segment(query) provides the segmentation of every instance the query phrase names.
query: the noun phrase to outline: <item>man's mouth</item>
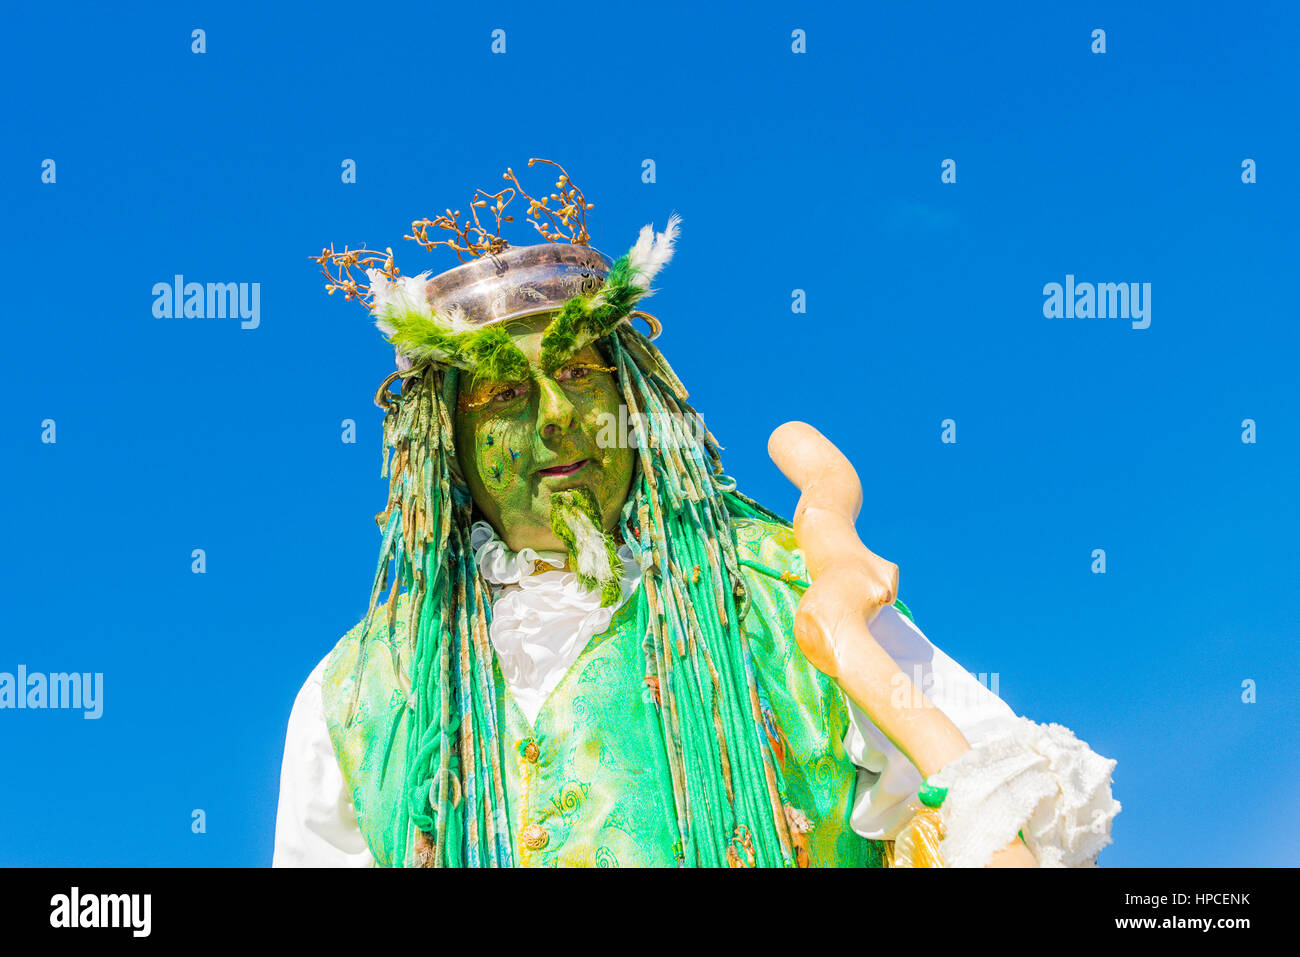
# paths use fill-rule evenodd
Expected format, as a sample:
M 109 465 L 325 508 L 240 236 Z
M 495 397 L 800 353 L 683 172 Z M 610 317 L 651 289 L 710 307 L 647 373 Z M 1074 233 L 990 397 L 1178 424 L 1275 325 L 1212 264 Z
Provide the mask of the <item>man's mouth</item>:
M 572 475 L 576 473 L 588 463 L 589 459 L 582 459 L 574 462 L 563 465 L 555 466 L 538 470 L 539 476 L 564 477 Z

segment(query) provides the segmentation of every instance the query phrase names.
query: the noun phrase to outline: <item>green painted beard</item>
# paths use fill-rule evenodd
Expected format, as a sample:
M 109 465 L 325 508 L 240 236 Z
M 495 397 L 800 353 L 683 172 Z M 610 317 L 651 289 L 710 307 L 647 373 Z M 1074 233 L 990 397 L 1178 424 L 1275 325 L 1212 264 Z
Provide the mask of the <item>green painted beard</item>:
M 622 444 L 597 441 L 610 416 L 617 422 L 622 397 L 606 360 L 590 345 L 548 372 L 542 361 L 542 334 L 552 316 L 544 315 L 509 324 L 511 339 L 527 360 L 531 377 L 512 381 L 475 380 L 461 372 L 454 434 L 460 467 L 477 507 L 513 551 L 525 548 L 570 551 L 569 544 L 554 530 L 552 501 L 559 493 L 585 488 L 595 502 L 595 519 L 602 533 L 615 528 L 629 491 L 636 453 Z

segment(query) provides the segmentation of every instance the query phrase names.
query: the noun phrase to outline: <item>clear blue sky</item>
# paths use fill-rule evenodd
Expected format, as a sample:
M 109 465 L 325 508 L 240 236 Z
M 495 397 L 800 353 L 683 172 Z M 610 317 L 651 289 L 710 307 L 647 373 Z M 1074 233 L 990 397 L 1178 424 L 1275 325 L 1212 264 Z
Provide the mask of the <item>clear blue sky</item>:
M 870 546 L 901 565 L 901 592 L 930 638 L 972 670 L 998 672 L 1002 696 L 1021 714 L 1065 724 L 1117 764 L 1114 789 L 1123 806 L 1103 865 L 1300 864 L 1296 699 L 1300 665 L 1296 254 L 1298 219 L 1296 9 L 1267 1 L 1242 9 L 1169 3 L 990 7 L 836 4 L 413 4 L 381 14 L 369 5 L 27 5 L 4 14 L 3 251 L 10 275 L 0 365 L 1 670 L 103 672 L 105 715 L 1 710 L 0 864 L 269 864 L 285 721 L 299 684 L 363 611 L 378 544 L 380 414 L 370 400 L 392 357 L 360 308 L 326 296 L 310 255 L 331 242 L 397 246 L 406 273 L 455 264 L 399 240 L 412 219 L 454 207 L 533 155 L 561 160 L 593 201 L 593 244 L 617 256 L 643 223 L 682 213 L 683 237 L 652 304 L 666 325 L 662 342 L 747 493 L 789 515 L 796 496 L 764 453 L 769 431 L 790 418 L 814 423 L 857 464 L 868 498 L 858 528 Z M 153 317 L 151 287 L 180 273 L 192 280 L 261 283 L 261 323 Z M 1078 280 L 1152 283 L 1152 324 L 1043 318 L 1043 285 Z M 808 314 L 791 316 L 794 288 L 807 290 Z M 790 53 L 792 29 L 807 30 L 807 54 Z M 207 53 L 191 54 L 191 29 L 206 29 Z M 340 442 L 342 419 L 357 420 L 358 443 Z M 190 573 L 193 548 L 206 549 L 207 574 Z M 1106 29 L 1107 53 L 1090 53 L 1092 29 Z M 939 442 L 943 419 L 957 421 L 957 444 Z M 1258 183 L 1241 183 L 1242 159 L 1257 161 Z M 57 444 L 41 444 L 42 420 L 56 420 Z M 489 52 L 496 27 L 506 29 L 507 54 Z M 339 181 L 344 158 L 357 161 L 358 182 Z M 957 161 L 957 183 L 939 182 L 945 158 Z M 1094 548 L 1106 549 L 1107 574 L 1091 573 Z M 206 811 L 207 833 L 190 833 L 194 808 Z M 1244 418 L 1257 421 L 1257 443 L 1241 442 Z M 656 160 L 657 183 L 641 182 L 643 159 Z M 43 159 L 56 160 L 56 183 L 41 183 Z M 1257 682 L 1257 703 L 1241 702 L 1243 680 Z

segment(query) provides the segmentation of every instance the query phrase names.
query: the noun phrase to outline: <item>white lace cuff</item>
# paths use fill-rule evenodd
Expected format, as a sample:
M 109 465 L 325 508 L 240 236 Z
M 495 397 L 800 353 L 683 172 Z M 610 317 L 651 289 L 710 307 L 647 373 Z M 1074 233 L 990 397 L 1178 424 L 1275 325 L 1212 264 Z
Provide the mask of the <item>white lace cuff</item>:
M 1094 867 L 1097 855 L 1110 841 L 1111 821 L 1122 807 L 1111 795 L 1111 773 L 1117 762 L 1098 755 L 1066 728 L 1056 724 L 1041 725 L 1019 716 L 1014 724 L 976 746 L 930 777 L 928 784 L 949 790 L 940 810 L 944 833 L 941 852 L 948 867 L 983 867 L 1021 832 L 1041 867 Z

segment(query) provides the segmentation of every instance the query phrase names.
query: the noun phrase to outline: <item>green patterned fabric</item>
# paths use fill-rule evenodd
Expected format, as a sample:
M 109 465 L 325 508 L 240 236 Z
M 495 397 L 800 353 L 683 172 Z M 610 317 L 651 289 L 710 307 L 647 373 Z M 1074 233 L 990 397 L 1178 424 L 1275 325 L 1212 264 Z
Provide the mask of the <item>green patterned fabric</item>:
M 765 718 L 771 713 L 776 721 L 766 723 L 785 777 L 788 797 L 793 807 L 805 814 L 814 826 L 801 837 L 812 866 L 883 866 L 883 843 L 862 838 L 849 825 L 858 773 L 845 751 L 843 742 L 851 722 L 847 702 L 835 683 L 810 664 L 793 638 L 794 618 L 803 587 L 773 579 L 746 566 L 743 570 L 752 605 L 744 619 L 758 675 Z M 732 519 L 739 557 L 749 558 L 791 578 L 806 580 L 808 573 L 792 529 L 757 520 Z M 801 838 L 791 834 L 797 845 Z
M 645 681 L 646 596 L 639 586 L 601 635 L 595 636 L 548 698 L 532 727 L 511 698 L 498 669 L 494 667 L 502 768 L 515 861 L 521 866 L 672 866 L 682 862 L 656 689 Z M 793 620 L 806 572 L 791 529 L 755 518 L 733 519 L 738 554 L 790 580 L 744 567 L 751 604 L 743 620 L 761 687 L 759 697 L 767 735 L 780 764 L 791 806 L 787 809 L 796 859 L 790 866 L 883 866 L 883 846 L 858 836 L 849 825 L 857 772 L 842 747 L 850 716 L 839 688 L 809 664 L 793 640 Z M 407 824 L 400 804 L 406 722 L 395 722 L 406 700 L 392 672 L 394 656 L 372 648 L 363 676 L 357 713 L 350 727 L 344 727 L 360 635 L 360 625 L 341 640 L 327 662 L 324 685 L 325 712 L 331 739 L 363 833 L 379 866 L 391 866 Z M 381 614 L 369 638 L 396 650 L 399 661 L 408 651 L 400 612 L 396 634 L 389 640 Z M 745 861 L 745 847 L 737 846 L 737 860 Z
M 651 689 L 645 685 L 642 642 L 645 631 L 645 595 L 639 588 L 619 610 L 604 634 L 594 637 L 543 706 L 533 727 L 513 701 L 497 670 L 499 726 L 504 730 L 503 764 L 511 832 L 515 837 L 514 859 L 519 866 L 610 867 L 675 865 L 677 834 L 672 791 L 660 723 Z
M 395 866 L 394 857 L 407 824 L 403 803 L 404 799 L 402 762 L 405 751 L 408 721 L 397 721 L 406 701 L 393 672 L 393 660 L 399 656 L 405 663 L 408 653 L 405 622 L 406 595 L 402 595 L 396 633 L 388 638 L 383 616 L 378 616 L 367 641 L 380 643 L 370 648 L 353 723 L 345 727 L 347 709 L 353 690 L 352 676 L 360 650 L 361 625 L 354 627 L 338 642 L 327 661 L 322 683 L 325 716 L 334 752 L 351 798 L 360 828 L 378 866 Z

